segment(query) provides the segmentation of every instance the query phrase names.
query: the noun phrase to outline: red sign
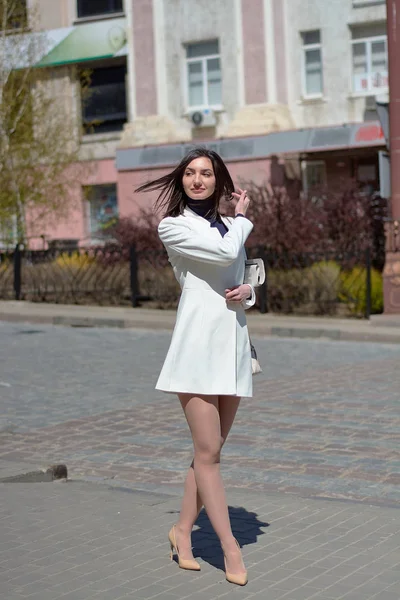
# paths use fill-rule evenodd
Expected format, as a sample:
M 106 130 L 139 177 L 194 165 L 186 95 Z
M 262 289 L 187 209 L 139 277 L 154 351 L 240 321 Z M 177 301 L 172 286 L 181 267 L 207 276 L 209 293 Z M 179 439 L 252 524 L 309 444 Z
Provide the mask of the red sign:
M 384 140 L 384 134 L 382 128 L 379 124 L 364 124 L 359 127 L 356 133 L 355 138 L 355 142 L 362 143 L 368 143 L 379 142 Z

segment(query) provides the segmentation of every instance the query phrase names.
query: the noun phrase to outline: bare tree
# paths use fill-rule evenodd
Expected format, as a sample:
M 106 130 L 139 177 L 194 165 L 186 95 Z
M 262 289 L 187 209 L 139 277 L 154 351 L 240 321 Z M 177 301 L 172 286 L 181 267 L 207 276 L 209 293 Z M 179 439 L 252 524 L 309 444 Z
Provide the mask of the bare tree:
M 79 183 L 83 176 L 83 166 L 79 161 L 80 139 L 80 127 L 69 85 L 72 67 L 38 68 L 38 64 L 49 49 L 49 41 L 46 33 L 39 30 L 34 9 L 27 14 L 25 0 L 0 0 L 0 227 L 9 229 L 12 225 L 14 241 L 23 242 L 48 221 L 66 215 L 71 206 L 72 191 Z

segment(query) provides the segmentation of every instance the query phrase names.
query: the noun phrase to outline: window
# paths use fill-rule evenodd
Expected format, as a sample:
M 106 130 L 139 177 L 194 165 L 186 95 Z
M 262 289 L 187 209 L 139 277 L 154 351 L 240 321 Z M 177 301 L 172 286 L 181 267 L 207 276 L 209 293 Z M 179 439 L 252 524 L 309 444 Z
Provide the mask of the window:
M 386 90 L 388 86 L 388 73 L 387 40 L 385 26 L 370 26 L 355 28 L 352 31 L 352 56 L 353 78 L 353 93 L 368 93 Z
M 3 23 L 5 23 L 5 30 L 15 30 L 27 28 L 27 9 L 26 0 L 19 0 L 12 2 L 8 0 L 0 0 L 1 27 L 4 27 Z
M 123 0 L 77 0 L 77 10 L 78 18 L 97 16 L 123 12 Z
M 322 60 L 322 52 L 320 30 L 302 32 L 303 52 L 303 97 L 310 97 L 322 95 L 323 91 Z
M 326 184 L 326 165 L 324 161 L 303 161 L 301 165 L 302 167 L 302 177 L 303 189 L 306 194 L 310 191 L 320 188 L 324 187 Z
M 85 133 L 102 133 L 122 130 L 124 124 L 127 120 L 126 91 L 125 77 L 126 77 L 126 65 L 119 65 L 119 66 L 96 68 L 92 70 L 89 76 L 90 80 L 88 91 L 88 97 L 83 101 L 82 118 Z
M 203 107 L 218 106 L 222 104 L 222 89 L 221 70 L 218 40 L 213 41 L 190 44 L 186 47 L 187 77 L 188 87 L 188 106 L 193 107 Z
M 104 185 L 94 185 L 89 188 L 88 198 L 90 207 L 89 228 L 90 235 L 94 237 L 107 237 L 107 233 L 110 228 L 115 225 L 118 219 L 118 214 L 117 191 L 116 184 L 108 184 Z

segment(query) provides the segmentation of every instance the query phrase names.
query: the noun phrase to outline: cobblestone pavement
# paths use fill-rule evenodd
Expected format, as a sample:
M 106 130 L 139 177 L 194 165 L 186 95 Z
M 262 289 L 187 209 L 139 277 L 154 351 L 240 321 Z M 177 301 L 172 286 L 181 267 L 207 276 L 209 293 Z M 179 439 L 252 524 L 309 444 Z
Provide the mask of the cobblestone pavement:
M 192 536 L 194 553 L 201 566 L 201 573 L 182 571 L 168 559 L 167 531 L 176 518 L 180 503 L 178 498 L 123 490 L 93 483 L 70 482 L 33 484 L 12 483 L 0 484 L 0 597 L 5 600 L 140 600 L 156 598 L 160 600 L 210 600 L 232 597 L 257 600 L 398 600 L 400 581 L 400 521 L 398 508 L 372 507 L 346 502 L 304 499 L 289 495 L 236 490 L 228 494 L 233 531 L 242 546 L 244 559 L 249 573 L 249 583 L 243 589 L 225 582 L 221 549 L 205 515 L 200 515 Z
M 9 463 L 26 462 L 36 467 L 65 461 L 71 477 L 110 481 L 115 485 L 129 485 L 137 489 L 175 494 L 180 492 L 187 467 L 191 460 L 191 442 L 187 426 L 176 397 L 155 391 L 154 385 L 170 340 L 170 333 L 104 329 L 72 329 L 50 326 L 0 323 L 0 390 L 1 404 L 0 433 L 0 459 Z M 255 398 L 243 400 L 234 426 L 223 453 L 222 470 L 227 487 L 256 491 L 283 492 L 309 497 L 355 499 L 369 504 L 400 505 L 400 348 L 395 345 L 314 340 L 257 338 L 253 336 L 265 372 L 255 380 Z

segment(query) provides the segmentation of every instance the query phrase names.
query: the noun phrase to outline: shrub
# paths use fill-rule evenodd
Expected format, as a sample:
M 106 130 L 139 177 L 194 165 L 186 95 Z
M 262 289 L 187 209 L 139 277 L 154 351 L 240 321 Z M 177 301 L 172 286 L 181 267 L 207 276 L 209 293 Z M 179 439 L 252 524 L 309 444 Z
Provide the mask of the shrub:
M 341 275 L 341 287 L 340 296 L 341 300 L 347 303 L 352 314 L 355 315 L 361 315 L 365 314 L 367 302 L 366 268 L 357 266 L 350 271 L 344 271 Z M 383 312 L 383 281 L 382 274 L 375 269 L 371 269 L 371 313 L 375 314 Z
M 247 190 L 251 199 L 248 211 L 249 218 L 255 223 L 255 227 L 249 239 L 248 246 L 265 247 L 274 252 L 281 254 L 313 252 L 317 250 L 349 253 L 360 256 L 370 246 L 373 250 L 373 265 L 382 269 L 384 257 L 384 236 L 383 227 L 384 219 L 387 215 L 387 202 L 375 195 L 365 193 L 354 179 L 339 179 L 327 187 L 311 190 L 307 195 L 303 193 L 291 193 L 289 188 L 273 186 L 267 181 L 260 185 L 250 181 L 241 181 L 241 187 Z
M 130 217 L 120 218 L 118 222 L 110 231 L 114 239 L 123 247 L 128 247 L 135 244 L 137 252 L 153 250 L 162 250 L 163 246 L 159 238 L 157 228 L 159 220 L 152 212 L 144 209 L 140 209 L 138 216 L 134 218 Z
M 24 298 L 33 301 L 40 301 L 83 304 L 89 303 L 94 304 L 126 304 L 130 302 L 129 264 L 125 262 L 120 264 L 119 268 L 107 267 L 98 264 L 94 261 L 79 269 L 66 267 L 62 264 L 57 266 L 54 260 L 52 263 L 32 264 L 23 265 L 23 282 Z
M 309 298 L 314 307 L 314 314 L 332 314 L 336 313 L 340 286 L 340 273 L 341 269 L 339 264 L 334 261 L 321 261 L 314 264 L 306 270 L 305 274 L 308 281 Z
M 279 188 L 272 188 L 268 183 L 257 185 L 251 182 L 242 182 L 241 187 L 247 190 L 252 200 L 249 206 L 247 215 L 251 221 L 255 223 L 255 227 L 249 239 L 249 246 L 264 246 L 278 254 L 287 253 L 302 253 L 312 251 L 318 246 L 323 238 L 322 224 L 324 220 L 324 214 L 320 206 L 314 203 L 308 198 L 301 196 L 295 199 L 291 197 L 285 189 Z
M 273 312 L 311 314 L 336 314 L 340 281 L 340 266 L 333 261 L 320 261 L 309 267 L 286 269 L 269 269 L 267 285 L 269 309 Z
M 55 260 L 53 261 L 56 266 L 68 269 L 78 270 L 87 268 L 96 261 L 94 256 L 90 256 L 86 253 L 80 253 L 79 251 L 75 251 L 71 253 L 64 252 L 57 256 Z
M 141 265 L 143 266 L 139 270 L 139 288 L 141 295 L 148 296 L 152 299 L 148 306 L 156 308 L 175 308 L 177 304 L 180 294 L 180 287 L 175 277 L 172 269 L 170 265 L 167 266 L 154 268 L 150 262 Z
M 14 272 L 12 259 L 8 256 L 2 254 L 0 265 L 0 298 L 4 299 L 13 298 L 14 296 Z
M 307 304 L 308 296 L 307 283 L 304 276 L 304 270 L 296 268 L 288 270 L 274 269 L 268 269 L 267 289 L 269 310 L 273 312 L 280 312 L 288 314 L 295 312 L 299 312 L 299 308 Z

